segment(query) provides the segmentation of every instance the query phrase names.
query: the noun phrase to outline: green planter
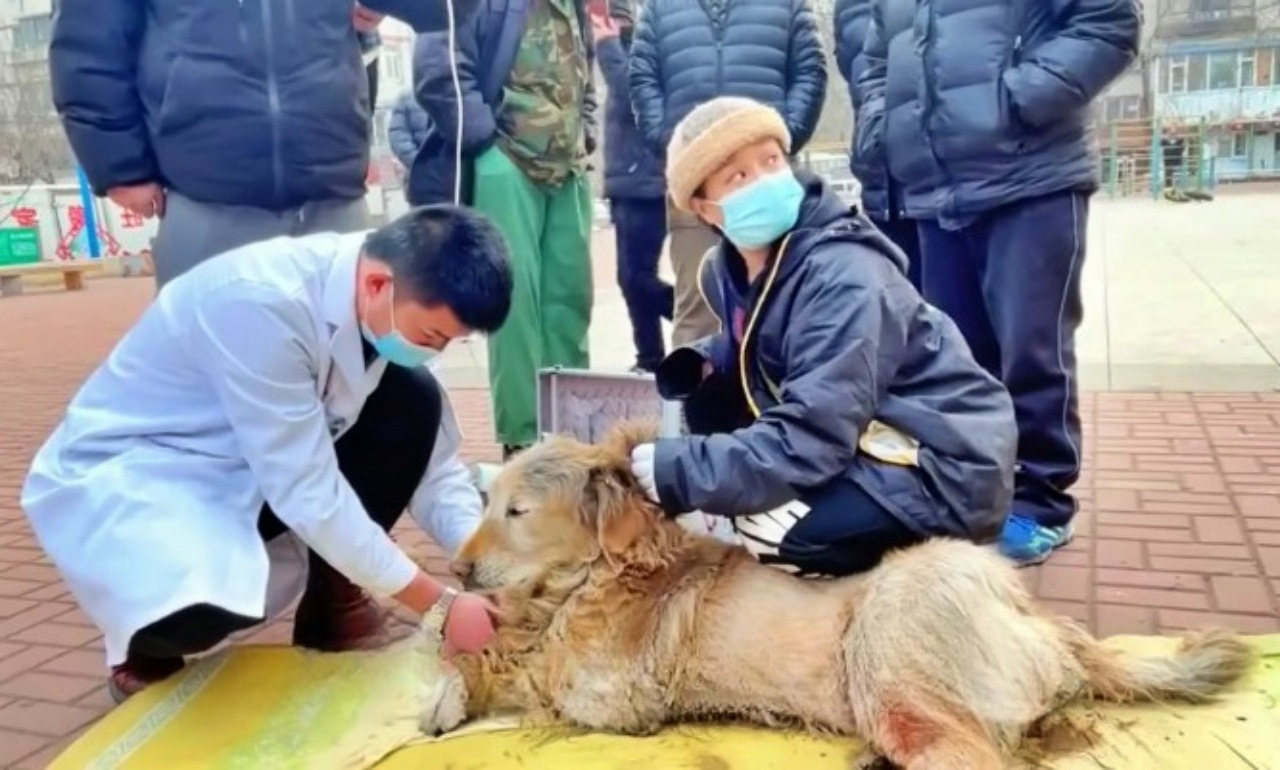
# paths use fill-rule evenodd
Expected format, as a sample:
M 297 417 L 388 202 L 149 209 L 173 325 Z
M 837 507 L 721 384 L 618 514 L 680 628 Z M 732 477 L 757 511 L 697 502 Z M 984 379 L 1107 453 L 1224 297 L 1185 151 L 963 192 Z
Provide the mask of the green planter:
M 0 227 L 0 267 L 33 264 L 41 261 L 40 241 L 38 229 L 33 228 L 6 228 Z

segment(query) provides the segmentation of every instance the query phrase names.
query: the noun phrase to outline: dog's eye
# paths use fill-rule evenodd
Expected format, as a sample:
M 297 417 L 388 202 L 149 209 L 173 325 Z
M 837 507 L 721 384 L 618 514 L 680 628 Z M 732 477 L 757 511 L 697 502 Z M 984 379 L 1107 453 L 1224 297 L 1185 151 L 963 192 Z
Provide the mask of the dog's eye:
M 509 518 L 513 518 L 518 517 L 524 514 L 523 510 L 513 506 L 506 509 L 506 516 Z

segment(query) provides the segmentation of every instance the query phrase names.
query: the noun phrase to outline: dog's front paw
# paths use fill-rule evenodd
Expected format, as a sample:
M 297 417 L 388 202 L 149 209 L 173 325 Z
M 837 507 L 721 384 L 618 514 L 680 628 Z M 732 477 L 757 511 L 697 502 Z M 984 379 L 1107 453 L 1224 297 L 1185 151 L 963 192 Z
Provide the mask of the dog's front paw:
M 420 723 L 420 728 L 425 735 L 434 737 L 453 730 L 465 721 L 467 697 L 466 685 L 460 672 L 453 666 L 446 663 L 434 683 L 430 685 L 424 701 L 424 709 Z

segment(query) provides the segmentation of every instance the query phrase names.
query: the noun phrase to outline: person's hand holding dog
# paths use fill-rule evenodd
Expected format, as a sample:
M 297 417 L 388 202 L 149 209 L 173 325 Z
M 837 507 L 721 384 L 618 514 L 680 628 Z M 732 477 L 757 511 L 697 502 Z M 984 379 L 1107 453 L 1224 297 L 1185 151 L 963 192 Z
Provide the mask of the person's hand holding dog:
M 498 611 L 494 604 L 487 599 L 475 593 L 460 593 L 454 601 L 444 622 L 442 655 L 447 659 L 458 653 L 478 653 L 490 642 L 495 633 L 495 618 Z
M 631 454 L 631 470 L 646 493 L 655 502 L 659 501 L 656 483 L 654 462 L 655 446 L 651 442 L 634 447 Z

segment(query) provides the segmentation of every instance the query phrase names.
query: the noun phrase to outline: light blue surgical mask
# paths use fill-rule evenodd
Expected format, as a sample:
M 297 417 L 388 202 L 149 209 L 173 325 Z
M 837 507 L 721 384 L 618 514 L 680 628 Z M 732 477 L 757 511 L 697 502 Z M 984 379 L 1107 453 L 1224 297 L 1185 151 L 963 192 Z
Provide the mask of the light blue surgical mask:
M 724 216 L 723 232 L 725 237 L 739 249 L 764 247 L 772 244 L 794 227 L 798 219 L 805 192 L 803 187 L 789 168 L 756 179 L 717 202 Z
M 379 336 L 374 334 L 362 319 L 361 330 L 363 335 L 380 357 L 392 364 L 407 368 L 417 368 L 425 365 L 439 355 L 439 351 L 433 348 L 412 343 L 398 330 L 395 317 L 394 283 L 391 285 L 389 298 L 391 319 L 391 329 L 387 334 Z

